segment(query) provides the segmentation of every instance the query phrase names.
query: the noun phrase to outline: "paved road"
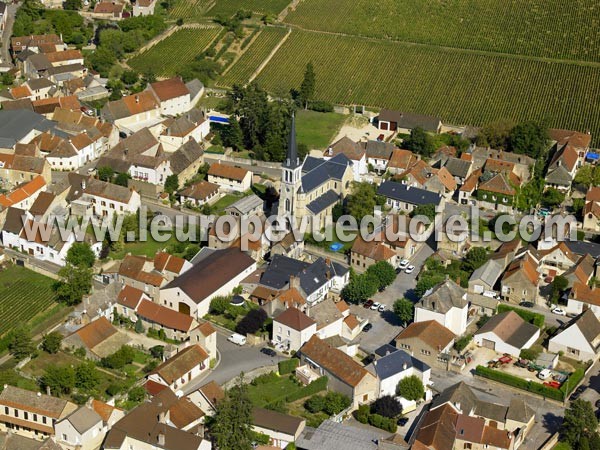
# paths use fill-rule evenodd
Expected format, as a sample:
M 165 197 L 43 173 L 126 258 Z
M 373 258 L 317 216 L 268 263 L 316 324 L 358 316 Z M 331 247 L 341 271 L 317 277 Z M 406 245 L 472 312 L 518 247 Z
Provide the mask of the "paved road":
M 361 333 L 360 340 L 360 347 L 367 352 L 372 352 L 382 345 L 392 340 L 403 328 L 402 324 L 392 310 L 393 303 L 399 298 L 405 297 L 413 301 L 417 301 L 414 291 L 416 284 L 416 276 L 420 270 L 424 262 L 433 252 L 432 248 L 428 245 L 424 245 L 419 252 L 411 258 L 411 264 L 415 266 L 415 271 L 411 274 L 400 273 L 397 277 L 393 284 L 388 287 L 384 292 L 378 293 L 373 297 L 374 301 L 387 305 L 387 310 L 382 313 L 375 311 L 365 309 L 361 306 L 355 305 L 351 305 L 351 311 L 361 317 L 368 318 L 373 327 L 368 333 Z
M 581 396 L 582 399 L 589 401 L 594 405 L 600 398 L 600 361 L 596 361 L 596 362 L 592 368 L 588 373 L 586 377 L 582 383 L 582 386 L 587 386 L 587 388 Z M 599 409 L 597 408 L 594 406 L 595 409 Z
M 260 346 L 254 347 L 248 345 L 242 346 L 238 346 L 232 343 L 227 340 L 228 335 L 224 331 L 218 330 L 217 341 L 217 345 L 221 358 L 220 364 L 207 376 L 194 381 L 185 387 L 185 393 L 191 392 L 210 381 L 215 381 L 221 385 L 235 378 L 242 372 L 246 373 L 258 368 L 270 365 L 274 365 L 287 358 L 280 356 L 272 358 L 260 353 Z
M 9 51 L 10 47 L 10 40 L 14 23 L 15 16 L 19 6 L 12 3 L 7 3 L 7 19 L 5 28 L 0 40 L 2 41 L 2 45 L 0 49 L 1 62 L 4 64 L 8 64 L 12 65 L 12 62 Z

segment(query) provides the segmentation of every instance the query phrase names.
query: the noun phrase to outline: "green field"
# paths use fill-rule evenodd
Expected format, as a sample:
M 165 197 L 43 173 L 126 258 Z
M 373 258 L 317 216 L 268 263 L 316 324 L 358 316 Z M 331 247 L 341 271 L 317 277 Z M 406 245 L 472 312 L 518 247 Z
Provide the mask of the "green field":
M 462 48 L 554 58 L 580 60 L 600 62 L 600 3 L 596 0 L 381 0 L 338 0 L 334 1 L 312 0 L 301 0 L 296 9 L 288 14 L 285 21 L 306 29 L 317 30 Z
M 248 10 L 258 14 L 279 14 L 292 0 L 216 0 L 216 4 L 205 14 L 208 16 L 215 16 L 220 15 L 229 17 L 236 13 L 239 9 Z
M 297 132 L 297 141 L 308 146 L 309 149 L 320 149 L 324 150 L 330 144 L 337 134 L 347 117 L 341 114 L 333 113 L 321 113 L 308 110 L 300 110 L 297 114 L 296 128 Z
M 285 36 L 289 29 L 276 27 L 268 27 L 263 29 L 252 43 L 227 73 L 222 78 L 219 84 L 225 86 L 230 87 L 236 84 L 245 84 L 259 67 L 263 61 L 265 61 L 276 46 Z
M 306 64 L 311 61 L 315 67 L 317 83 L 316 98 L 342 104 L 361 104 L 438 115 L 448 123 L 477 125 L 502 118 L 517 120 L 533 119 L 546 120 L 550 126 L 582 130 L 591 129 L 593 133 L 600 134 L 600 66 L 550 62 L 513 56 L 488 55 L 477 52 L 301 31 L 294 31 L 257 78 L 258 83 L 271 92 L 284 92 L 300 86 Z
M 213 26 L 202 28 L 190 28 L 180 30 L 163 40 L 144 52 L 134 57 L 127 61 L 128 65 L 140 73 L 152 72 L 158 77 L 168 77 L 176 75 L 178 71 L 194 60 L 196 56 L 200 55 L 216 37 L 219 33 L 220 27 Z
M 0 337 L 16 325 L 22 323 L 27 323 L 37 315 L 51 307 L 55 302 L 55 293 L 53 289 L 54 280 L 27 269 L 16 266 L 10 265 L 0 271 Z

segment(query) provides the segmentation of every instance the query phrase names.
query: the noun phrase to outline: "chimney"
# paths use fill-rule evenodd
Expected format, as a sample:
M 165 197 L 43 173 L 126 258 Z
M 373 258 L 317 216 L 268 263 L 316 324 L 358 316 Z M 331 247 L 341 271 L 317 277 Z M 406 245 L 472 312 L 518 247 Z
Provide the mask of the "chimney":
M 139 96 L 137 95 L 135 95 L 135 103 L 138 104 L 139 102 Z
M 407 364 L 405 361 L 403 364 L 403 370 L 406 370 L 407 368 Z
M 49 397 L 51 395 L 51 391 L 49 386 L 46 386 L 46 393 Z M 41 396 L 41 393 L 38 392 L 38 396 Z
M 165 444 L 165 434 L 162 432 L 164 431 L 160 431 L 157 437 L 157 442 L 159 446 L 164 446 Z
M 294 288 L 295 289 L 299 289 L 300 285 L 299 282 L 299 278 L 295 276 L 290 276 L 290 280 L 289 283 L 290 289 Z

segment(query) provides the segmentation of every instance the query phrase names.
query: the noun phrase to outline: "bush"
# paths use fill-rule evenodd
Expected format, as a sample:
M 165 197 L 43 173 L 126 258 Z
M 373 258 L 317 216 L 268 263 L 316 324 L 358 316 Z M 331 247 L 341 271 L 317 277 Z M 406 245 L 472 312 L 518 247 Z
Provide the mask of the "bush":
M 386 395 L 379 398 L 372 403 L 371 408 L 371 413 L 383 416 L 389 418 L 393 418 L 399 415 L 402 411 L 402 407 L 399 401 L 394 397 L 390 395 Z
M 570 394 L 577 386 L 584 377 L 586 372 L 580 368 L 574 371 L 569 377 L 567 382 L 563 383 L 560 389 L 564 394 L 566 396 Z
M 118 351 L 111 355 L 107 357 L 101 359 L 100 363 L 102 367 L 113 369 L 122 369 L 124 366 L 133 362 L 135 351 L 134 353 L 134 349 L 128 346 L 124 345 Z
M 236 332 L 243 335 L 252 334 L 256 333 L 260 330 L 268 317 L 267 313 L 262 309 L 253 309 L 237 324 L 236 328 Z
M 397 425 L 394 419 L 387 418 L 377 414 L 370 415 L 368 420 L 369 424 L 373 426 L 390 432 L 395 433 L 397 429 Z
M 220 296 L 212 299 L 211 301 L 209 310 L 211 314 L 215 314 L 220 315 L 224 314 L 226 312 L 230 302 L 229 298 Z
M 509 311 L 513 311 L 518 314 L 521 318 L 527 322 L 531 323 L 539 328 L 543 328 L 545 320 L 545 318 L 542 314 L 536 313 L 519 308 L 514 307 L 504 304 L 500 304 L 498 307 L 498 313 Z
M 157 359 L 162 360 L 162 359 L 164 355 L 164 346 L 160 345 L 153 346 L 155 347 L 150 348 L 150 353 L 153 357 Z
M 471 341 L 473 337 L 471 334 L 466 334 L 468 335 L 463 336 L 456 341 L 454 345 L 455 350 L 459 352 L 463 351 Z
M 299 364 L 299 360 L 296 358 L 292 358 L 292 359 L 280 361 L 278 364 L 278 370 L 280 375 L 283 375 L 291 373 L 295 371 Z
M 251 382 L 252 385 L 255 386 L 272 383 L 277 381 L 279 379 L 276 373 L 272 371 L 267 373 L 266 373 L 259 376 L 253 379 Z
M 313 413 L 322 412 L 325 407 L 325 397 L 318 395 L 314 395 L 304 402 L 304 406 L 309 412 Z
M 368 423 L 368 421 L 370 413 L 370 406 L 368 405 L 360 405 L 358 409 L 354 412 L 354 416 L 357 421 L 364 424 Z
M 397 386 L 397 393 L 406 399 L 409 400 L 415 401 L 423 399 L 425 393 L 425 389 L 423 385 L 422 381 L 419 377 L 415 375 L 411 375 L 400 380 Z M 381 415 L 387 416 L 381 412 L 380 412 Z M 388 418 L 392 416 L 387 415 Z
M 540 353 L 540 349 L 534 346 L 528 349 L 522 349 L 520 353 L 520 358 L 525 359 L 532 361 L 535 361 L 538 357 Z
M 119 394 L 123 389 L 122 385 L 121 385 L 117 383 L 112 383 L 106 388 L 106 392 L 110 397 L 114 397 L 114 396 Z
M 286 398 L 286 402 L 290 403 L 309 396 L 313 395 L 326 389 L 327 387 L 328 379 L 325 375 L 312 382 L 306 386 L 292 394 L 288 395 Z
M 328 102 L 322 101 L 312 101 L 308 103 L 308 109 L 319 112 L 333 112 L 334 108 L 332 104 Z
M 565 394 L 562 389 L 556 389 L 545 386 L 540 383 L 525 380 L 525 379 L 492 369 L 480 365 L 476 367 L 475 374 L 491 380 L 499 382 L 520 389 L 559 401 L 563 401 Z
M 128 393 L 128 401 L 135 402 L 141 402 L 145 399 L 146 395 L 146 391 L 144 387 L 142 386 L 134 386 Z

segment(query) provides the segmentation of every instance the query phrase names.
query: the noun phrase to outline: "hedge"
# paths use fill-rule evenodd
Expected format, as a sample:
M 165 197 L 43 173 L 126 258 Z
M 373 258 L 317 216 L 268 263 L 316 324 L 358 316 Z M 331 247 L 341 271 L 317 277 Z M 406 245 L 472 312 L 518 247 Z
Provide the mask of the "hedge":
M 562 384 L 560 390 L 564 393 L 565 397 L 571 393 L 577 386 L 584 377 L 585 376 L 585 372 L 582 368 L 578 368 L 569 376 L 568 381 Z M 568 387 L 568 392 L 567 390 Z
M 473 338 L 473 334 L 468 334 L 460 338 L 455 342 L 454 347 L 456 351 L 460 352 L 466 348 Z
M 292 358 L 292 359 L 280 361 L 278 364 L 278 370 L 280 375 L 283 375 L 291 373 L 297 368 L 299 364 L 299 360 L 296 358 Z
M 540 383 L 526 380 L 519 377 L 502 372 L 479 365 L 475 370 L 476 375 L 506 384 L 513 387 L 527 391 L 559 401 L 563 401 L 565 393 L 560 389 L 556 389 L 545 386 Z
M 518 314 L 521 318 L 527 322 L 531 323 L 541 329 L 544 326 L 545 318 L 542 314 L 536 313 L 526 310 L 519 308 L 514 307 L 504 304 L 499 304 L 498 307 L 498 313 L 509 311 L 513 311 Z
M 371 414 L 369 405 L 361 405 L 354 413 L 355 419 L 361 423 L 365 424 L 369 424 L 375 427 L 394 433 L 397 431 L 397 426 L 396 419 L 392 418 L 388 418 L 377 414 Z
M 293 402 L 300 399 L 311 396 L 326 389 L 327 387 L 328 379 L 325 375 L 312 382 L 306 386 L 292 394 L 288 395 L 286 398 L 286 402 Z

